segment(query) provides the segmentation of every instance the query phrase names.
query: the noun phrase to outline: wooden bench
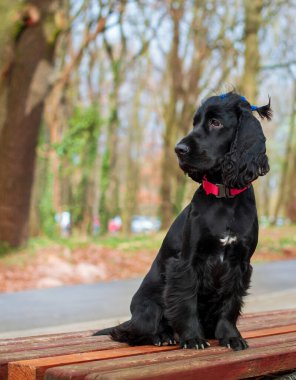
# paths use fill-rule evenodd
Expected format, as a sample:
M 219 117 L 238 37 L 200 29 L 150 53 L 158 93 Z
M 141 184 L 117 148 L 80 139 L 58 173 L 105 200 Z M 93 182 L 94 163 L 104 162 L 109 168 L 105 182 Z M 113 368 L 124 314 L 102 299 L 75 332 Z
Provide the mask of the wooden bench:
M 108 336 L 93 337 L 91 331 L 0 340 L 0 379 L 19 380 L 39 379 L 54 380 L 136 379 L 221 379 L 225 380 L 255 377 L 273 373 L 280 373 L 284 371 L 292 373 L 296 370 L 296 310 L 287 310 L 246 315 L 242 317 L 239 323 L 243 336 L 248 339 L 250 349 L 243 351 L 237 352 L 218 346 L 216 341 L 210 341 L 211 347 L 205 350 L 183 350 L 175 346 L 168 346 L 158 347 L 154 346 L 132 347 L 112 341 Z

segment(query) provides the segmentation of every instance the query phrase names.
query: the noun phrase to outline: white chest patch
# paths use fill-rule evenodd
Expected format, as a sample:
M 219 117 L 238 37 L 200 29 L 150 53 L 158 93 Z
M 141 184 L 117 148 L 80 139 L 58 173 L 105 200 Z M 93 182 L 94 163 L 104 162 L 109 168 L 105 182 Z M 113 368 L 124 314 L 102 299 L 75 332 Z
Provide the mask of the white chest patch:
M 220 241 L 223 246 L 229 245 L 237 241 L 237 237 L 236 236 L 232 236 L 228 235 L 228 236 L 223 237 L 225 238 L 220 238 Z

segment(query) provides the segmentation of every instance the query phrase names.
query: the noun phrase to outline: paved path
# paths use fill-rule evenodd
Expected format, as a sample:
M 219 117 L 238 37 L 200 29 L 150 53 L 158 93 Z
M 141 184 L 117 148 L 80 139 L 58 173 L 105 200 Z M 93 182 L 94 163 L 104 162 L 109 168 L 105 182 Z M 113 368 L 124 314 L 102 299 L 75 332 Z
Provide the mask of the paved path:
M 63 287 L 4 294 L 0 294 L 0 337 L 10 337 L 51 332 L 81 330 L 91 328 L 98 328 L 111 325 L 128 318 L 130 300 L 140 283 L 142 279 L 133 279 L 129 280 L 116 281 L 86 285 L 67 286 Z M 296 260 L 254 265 L 251 294 L 247 299 L 244 311 L 248 312 L 287 308 L 296 308 Z

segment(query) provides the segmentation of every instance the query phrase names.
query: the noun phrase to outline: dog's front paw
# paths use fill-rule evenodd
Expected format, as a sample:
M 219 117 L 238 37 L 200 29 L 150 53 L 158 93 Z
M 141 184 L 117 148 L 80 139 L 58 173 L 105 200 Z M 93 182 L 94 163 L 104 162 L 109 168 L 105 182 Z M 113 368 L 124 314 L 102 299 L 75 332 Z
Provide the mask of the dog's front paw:
M 173 333 L 165 332 L 158 334 L 153 336 L 153 344 L 157 346 L 168 345 L 175 345 L 176 343 L 176 341 Z
M 231 337 L 227 338 L 219 339 L 219 345 L 222 346 L 229 348 L 231 348 L 235 351 L 238 351 L 247 349 L 249 347 L 246 341 L 246 340 L 241 337 Z
M 180 339 L 180 344 L 181 348 L 186 349 L 204 349 L 210 346 L 210 345 L 205 339 L 201 338 L 195 338 L 191 339 L 187 339 L 187 340 Z

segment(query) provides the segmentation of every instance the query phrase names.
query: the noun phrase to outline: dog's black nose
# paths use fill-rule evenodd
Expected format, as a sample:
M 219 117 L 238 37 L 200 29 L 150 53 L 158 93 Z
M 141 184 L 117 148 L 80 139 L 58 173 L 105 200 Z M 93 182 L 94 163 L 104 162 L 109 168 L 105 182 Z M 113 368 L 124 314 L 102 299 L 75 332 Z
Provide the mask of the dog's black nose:
M 183 156 L 189 153 L 189 149 L 188 145 L 187 145 L 183 143 L 178 143 L 175 147 L 175 151 L 177 155 L 182 156 Z

